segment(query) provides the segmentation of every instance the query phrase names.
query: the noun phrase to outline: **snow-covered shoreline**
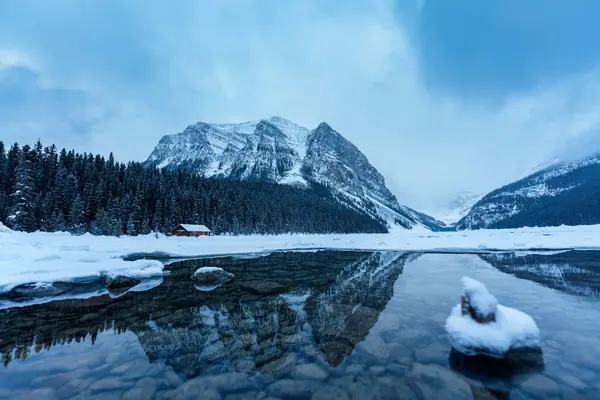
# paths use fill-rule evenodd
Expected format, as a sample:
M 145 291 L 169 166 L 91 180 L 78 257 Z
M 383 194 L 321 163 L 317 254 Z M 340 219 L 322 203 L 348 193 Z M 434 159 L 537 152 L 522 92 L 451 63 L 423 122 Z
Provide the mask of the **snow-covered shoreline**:
M 477 252 L 501 250 L 570 249 L 600 249 L 600 224 L 594 226 L 531 228 L 450 232 L 433 232 L 422 230 L 400 230 L 387 234 L 343 234 L 320 235 L 301 234 L 241 236 L 219 236 L 196 238 L 156 236 L 117 237 L 85 235 L 77 236 L 66 233 L 32 233 L 14 232 L 0 225 L 0 294 L 22 284 L 40 282 L 83 282 L 107 275 L 124 275 L 141 279 L 162 276 L 164 265 L 160 261 L 144 259 L 129 262 L 124 259 L 131 256 L 152 255 L 164 257 L 181 258 L 281 251 L 324 249 L 355 250 L 389 250 L 423 252 Z

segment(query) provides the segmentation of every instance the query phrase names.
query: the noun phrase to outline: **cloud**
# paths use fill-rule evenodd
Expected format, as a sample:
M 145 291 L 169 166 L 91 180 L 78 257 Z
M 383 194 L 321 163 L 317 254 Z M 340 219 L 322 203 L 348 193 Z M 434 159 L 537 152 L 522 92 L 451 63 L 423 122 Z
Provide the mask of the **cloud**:
M 0 50 L 0 70 L 17 67 L 22 67 L 26 68 L 33 69 L 33 64 L 28 55 L 17 50 L 9 49 Z
M 70 146 L 85 146 L 89 141 L 88 133 L 92 130 L 94 125 L 105 119 L 110 118 L 109 111 L 86 93 L 81 91 L 46 87 L 42 85 L 36 72 L 18 64 L 31 65 L 27 63 L 19 63 L 15 62 L 0 68 L 0 130 L 2 134 L 0 139 L 9 142 L 32 143 L 41 137 L 47 144 L 57 142 Z M 25 60 L 28 58 L 13 58 L 13 60 Z
M 460 63 L 450 60 L 439 32 L 423 32 L 429 23 L 431 2 L 376 0 L 353 2 L 314 0 L 294 2 L 246 0 L 226 1 L 178 1 L 176 5 L 155 1 L 104 1 L 101 6 L 85 1 L 58 0 L 54 2 L 28 1 L 5 5 L 0 21 L 0 58 L 10 67 L 0 70 L 0 104 L 8 107 L 0 112 L 0 128 L 6 141 L 32 141 L 40 137 L 44 142 L 107 154 L 112 150 L 120 160 L 143 160 L 163 134 L 178 132 L 193 121 L 232 122 L 281 115 L 312 128 L 325 120 L 364 151 L 375 166 L 380 169 L 401 202 L 425 209 L 441 208 L 454 193 L 464 190 L 485 191 L 527 173 L 571 138 L 598 126 L 599 75 L 589 59 L 578 68 L 551 73 L 552 81 L 536 70 L 536 78 L 525 85 L 500 83 L 507 78 L 500 74 L 495 84 L 508 90 L 475 96 L 448 81 L 459 76 Z M 493 78 L 491 70 L 474 78 L 473 84 Z M 431 71 L 444 70 L 449 62 L 449 72 L 431 79 Z M 469 82 L 470 69 L 466 69 L 462 81 Z

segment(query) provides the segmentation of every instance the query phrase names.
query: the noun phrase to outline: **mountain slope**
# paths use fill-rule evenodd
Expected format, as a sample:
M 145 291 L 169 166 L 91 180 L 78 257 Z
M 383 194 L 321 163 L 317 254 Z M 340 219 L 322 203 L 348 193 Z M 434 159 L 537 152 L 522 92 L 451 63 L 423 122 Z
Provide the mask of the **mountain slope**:
M 186 170 L 203 175 L 240 180 L 255 180 L 313 188 L 315 183 L 320 188 L 325 187 L 340 202 L 350 208 L 366 213 L 374 218 L 386 221 L 389 226 L 399 225 L 405 228 L 421 225 L 435 229 L 437 222 L 400 205 L 395 197 L 387 188 L 383 177 L 359 149 L 327 124 L 322 123 L 312 131 L 280 117 L 272 117 L 264 120 L 235 124 L 210 124 L 201 122 L 189 126 L 181 133 L 163 136 L 144 165 Z
M 502 228 L 512 228 L 526 226 L 546 226 L 600 224 L 600 157 L 595 156 L 580 161 L 555 164 L 520 180 L 493 191 L 488 194 L 475 204 L 467 215 L 458 222 L 457 229 Z
M 448 226 L 452 226 L 455 224 L 468 214 L 470 210 L 484 195 L 484 193 L 475 193 L 467 191 L 462 191 L 457 194 L 449 203 L 443 214 L 444 216 L 439 219 Z

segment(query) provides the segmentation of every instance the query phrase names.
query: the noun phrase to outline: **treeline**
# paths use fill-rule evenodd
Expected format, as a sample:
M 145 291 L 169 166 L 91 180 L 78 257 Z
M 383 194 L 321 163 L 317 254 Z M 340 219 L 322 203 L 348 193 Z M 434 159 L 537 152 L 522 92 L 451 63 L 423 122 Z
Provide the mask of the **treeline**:
M 145 234 L 155 231 L 168 233 L 179 223 L 198 223 L 207 225 L 216 234 L 271 234 L 293 232 L 316 233 L 386 232 L 385 223 L 358 211 L 349 209 L 335 200 L 328 190 L 322 187 L 307 190 L 276 184 L 204 178 L 188 172 L 144 167 L 135 162 L 123 163 L 116 162 L 112 154 L 106 159 L 102 156 L 63 150 L 59 152 L 54 145 L 44 148 L 39 141 L 34 146 L 13 144 L 8 151 L 0 141 L 0 222 L 13 229 L 27 231 L 69 231 L 76 234 L 88 232 L 100 235 Z

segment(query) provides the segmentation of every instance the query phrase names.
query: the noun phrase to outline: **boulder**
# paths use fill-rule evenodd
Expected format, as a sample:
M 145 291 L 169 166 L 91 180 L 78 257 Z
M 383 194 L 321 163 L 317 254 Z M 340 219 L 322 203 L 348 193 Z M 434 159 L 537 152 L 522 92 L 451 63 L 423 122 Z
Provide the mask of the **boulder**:
M 228 282 L 234 278 L 234 274 L 229 273 L 221 268 L 217 267 L 202 267 L 195 271 L 195 273 L 191 277 L 197 284 L 202 285 L 213 286 L 222 284 Z

